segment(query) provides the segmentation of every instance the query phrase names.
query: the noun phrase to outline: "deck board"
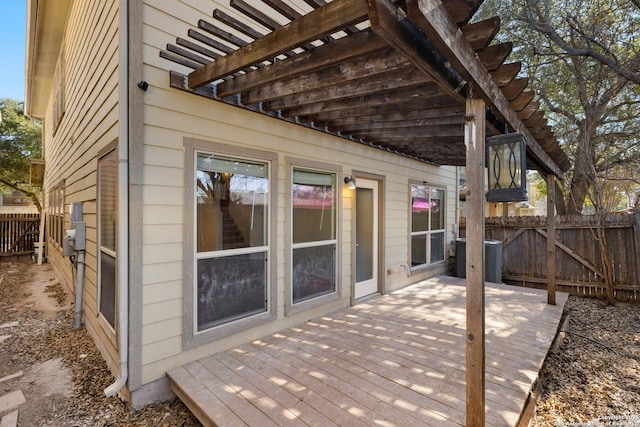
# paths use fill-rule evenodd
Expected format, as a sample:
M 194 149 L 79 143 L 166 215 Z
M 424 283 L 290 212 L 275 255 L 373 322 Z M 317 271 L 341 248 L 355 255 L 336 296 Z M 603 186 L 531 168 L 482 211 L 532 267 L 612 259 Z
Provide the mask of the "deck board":
M 440 276 L 386 295 L 372 298 L 347 309 L 311 320 L 304 324 L 202 359 L 168 372 L 174 388 L 203 424 L 224 426 L 239 425 L 361 426 L 370 425 L 393 426 L 463 426 L 465 422 L 465 283 L 463 279 Z M 487 283 L 485 287 L 486 311 L 486 419 L 488 426 L 511 426 L 516 425 L 528 395 L 556 334 L 567 295 L 558 292 L 555 306 L 546 305 L 546 291 Z

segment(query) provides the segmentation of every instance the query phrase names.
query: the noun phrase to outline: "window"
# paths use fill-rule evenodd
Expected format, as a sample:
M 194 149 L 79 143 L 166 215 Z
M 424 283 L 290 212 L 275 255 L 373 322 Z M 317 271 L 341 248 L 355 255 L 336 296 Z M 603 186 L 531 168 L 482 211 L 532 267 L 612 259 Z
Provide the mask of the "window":
M 65 84 L 64 79 L 65 75 L 64 64 L 64 47 L 60 52 L 54 72 L 52 85 L 53 95 L 53 105 L 51 121 L 51 125 L 52 127 L 51 132 L 54 136 L 60 124 L 65 112 Z
M 195 151 L 195 266 L 195 312 L 196 328 L 198 332 L 268 311 L 268 256 L 269 252 L 268 229 L 270 180 L 268 163 Z
M 292 211 L 292 240 L 291 244 L 292 252 L 291 272 L 292 302 L 294 304 L 336 291 L 336 217 L 337 213 L 336 186 L 336 174 L 303 169 L 294 168 L 292 175 L 291 207 Z
M 115 149 L 111 151 L 99 158 L 98 163 L 98 243 L 99 247 L 98 260 L 98 272 L 99 276 L 98 293 L 98 312 L 115 331 L 116 295 L 116 237 L 117 215 L 117 159 Z
M 49 199 L 48 234 L 49 238 L 61 248 L 63 247 L 64 231 L 64 181 L 53 188 L 49 193 Z
M 423 266 L 443 261 L 445 257 L 445 194 L 444 190 L 420 184 L 411 184 L 411 264 L 412 268 Z

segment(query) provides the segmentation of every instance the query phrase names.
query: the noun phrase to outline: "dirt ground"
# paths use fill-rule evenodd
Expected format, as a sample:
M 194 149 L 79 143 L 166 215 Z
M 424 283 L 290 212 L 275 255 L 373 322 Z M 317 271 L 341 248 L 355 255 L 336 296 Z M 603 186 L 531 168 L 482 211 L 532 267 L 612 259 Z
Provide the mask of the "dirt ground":
M 71 299 L 57 280 L 50 266 L 46 263 L 40 266 L 30 263 L 4 263 L 0 264 L 0 378 L 22 372 L 22 376 L 0 383 L 0 395 L 21 389 L 27 401 L 19 407 L 18 426 L 105 426 L 196 426 L 200 425 L 182 403 L 178 401 L 149 405 L 143 409 L 134 412 L 117 396 L 106 398 L 103 391 L 114 379 L 85 329 L 76 330 L 72 327 L 74 316 Z
M 23 391 L 27 402 L 19 407 L 18 426 L 198 426 L 198 422 L 180 401 L 148 405 L 144 409 L 134 412 L 117 396 L 106 398 L 102 391 L 114 380 L 85 329 L 76 330 L 72 328 L 74 314 L 71 300 L 47 263 L 40 266 L 30 263 L 4 263 L 0 264 L 0 378 L 22 372 L 23 376 L 0 382 L 0 396 L 18 389 Z M 562 345 L 548 356 L 542 371 L 545 382 L 542 398 L 538 405 L 533 426 L 617 426 L 640 427 L 640 305 L 621 303 L 612 308 L 601 301 L 571 297 L 564 311 L 570 318 Z

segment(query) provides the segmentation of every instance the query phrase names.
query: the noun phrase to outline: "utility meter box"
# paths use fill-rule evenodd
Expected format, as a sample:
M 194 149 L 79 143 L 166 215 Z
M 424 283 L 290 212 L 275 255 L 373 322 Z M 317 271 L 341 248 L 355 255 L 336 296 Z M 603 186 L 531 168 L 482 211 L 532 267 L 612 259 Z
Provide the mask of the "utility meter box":
M 71 228 L 65 231 L 63 250 L 64 256 L 72 256 L 77 251 L 81 251 L 86 250 L 86 224 L 82 220 L 82 203 L 75 202 L 70 207 L 70 212 Z

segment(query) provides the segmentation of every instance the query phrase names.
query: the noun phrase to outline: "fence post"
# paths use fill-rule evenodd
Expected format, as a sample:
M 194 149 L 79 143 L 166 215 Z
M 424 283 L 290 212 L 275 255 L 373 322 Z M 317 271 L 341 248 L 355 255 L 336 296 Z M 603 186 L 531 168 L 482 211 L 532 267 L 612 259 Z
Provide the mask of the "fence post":
M 39 248 L 37 260 L 37 265 L 42 265 L 45 249 L 44 237 L 45 227 L 45 217 L 44 206 L 40 212 L 40 220 L 38 240 L 39 244 Z
M 547 266 L 547 290 L 548 304 L 552 305 L 556 305 L 556 283 L 555 276 L 556 276 L 555 253 L 555 182 L 553 174 L 549 173 L 546 178 L 547 184 L 547 248 L 546 260 Z
M 635 250 L 634 259 L 638 259 L 640 256 L 640 210 L 635 213 L 635 223 L 633 229 L 635 232 Z M 640 288 L 640 263 L 635 263 L 636 267 L 636 275 L 637 283 L 636 283 Z

